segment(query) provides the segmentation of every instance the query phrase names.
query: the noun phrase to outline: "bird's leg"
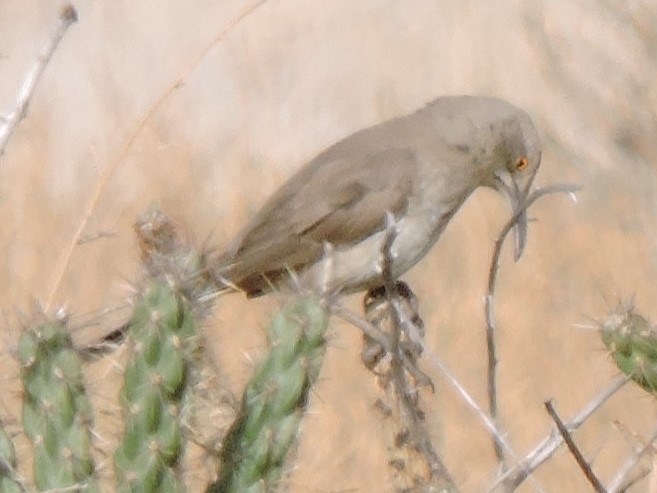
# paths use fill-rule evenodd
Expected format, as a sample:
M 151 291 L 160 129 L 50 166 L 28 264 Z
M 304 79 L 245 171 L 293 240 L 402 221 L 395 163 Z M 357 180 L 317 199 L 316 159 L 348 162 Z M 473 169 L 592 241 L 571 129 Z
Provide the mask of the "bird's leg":
M 404 368 L 413 379 L 418 386 L 428 386 L 433 387 L 431 380 L 417 366 L 417 361 L 423 351 L 424 325 L 418 313 L 418 303 L 417 298 L 407 284 L 401 281 L 396 281 L 395 284 L 398 297 L 398 305 L 401 310 L 401 331 L 398 349 Z M 380 330 L 382 337 L 391 340 L 394 325 L 390 315 L 390 302 L 387 297 L 385 287 L 379 286 L 368 291 L 364 299 L 364 309 L 366 317 L 370 324 Z M 381 377 L 389 378 L 391 355 L 387 354 L 385 348 L 378 342 L 368 335 L 364 335 L 364 346 L 361 352 L 361 358 L 366 367 Z

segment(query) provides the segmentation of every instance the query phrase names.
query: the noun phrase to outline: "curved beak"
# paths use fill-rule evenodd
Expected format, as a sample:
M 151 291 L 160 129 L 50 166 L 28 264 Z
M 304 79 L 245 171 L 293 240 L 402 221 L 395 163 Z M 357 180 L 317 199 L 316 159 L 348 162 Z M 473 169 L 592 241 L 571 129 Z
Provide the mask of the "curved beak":
M 506 170 L 496 173 L 496 186 L 497 190 L 504 193 L 507 197 L 513 215 L 518 215 L 514 225 L 514 260 L 518 260 L 522 256 L 527 240 L 527 231 L 528 225 L 527 212 L 524 208 L 525 201 L 530 191 L 535 173 L 522 177 L 515 176 Z

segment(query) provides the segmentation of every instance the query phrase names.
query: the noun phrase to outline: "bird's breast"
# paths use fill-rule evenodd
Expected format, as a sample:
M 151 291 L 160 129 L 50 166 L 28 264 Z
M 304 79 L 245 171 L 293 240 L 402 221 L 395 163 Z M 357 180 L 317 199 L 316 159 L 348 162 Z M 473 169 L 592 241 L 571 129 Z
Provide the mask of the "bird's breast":
M 399 212 L 396 218 L 397 235 L 391 247 L 393 276 L 401 276 L 423 258 L 436 242 L 451 219 L 474 189 L 469 183 L 462 183 L 458 176 L 451 179 L 436 172 L 436 168 L 427 168 L 421 175 L 424 179 L 415 182 L 407 207 L 403 212 Z M 386 231 L 377 231 L 358 243 L 331 250 L 329 257 L 317 263 L 308 270 L 311 285 L 322 286 L 331 291 L 337 290 L 352 292 L 382 285 L 382 250 L 386 235 Z M 422 159 L 423 166 L 429 161 Z
M 386 231 L 379 231 L 356 244 L 345 248 L 328 250 L 328 255 L 307 271 L 309 285 L 321 286 L 330 291 L 338 290 L 346 292 L 352 292 L 380 285 L 382 281 L 382 251 L 386 236 Z M 411 207 L 404 215 L 396 218 L 397 235 L 391 247 L 393 277 L 399 277 L 416 264 L 430 249 L 437 240 L 453 214 L 450 210 L 415 210 Z

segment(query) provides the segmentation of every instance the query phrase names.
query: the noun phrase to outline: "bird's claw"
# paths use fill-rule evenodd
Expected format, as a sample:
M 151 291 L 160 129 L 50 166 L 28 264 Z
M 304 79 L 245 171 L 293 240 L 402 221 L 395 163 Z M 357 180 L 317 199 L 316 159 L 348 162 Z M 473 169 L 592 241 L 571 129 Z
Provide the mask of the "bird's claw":
M 367 319 L 378 333 L 376 338 L 364 334 L 364 346 L 361 352 L 361 359 L 367 368 L 385 381 L 390 379 L 393 358 L 380 341 L 389 341 L 386 345 L 389 349 L 392 345 L 394 325 L 392 321 L 389 303 L 385 288 L 381 286 L 368 291 L 364 299 L 364 308 Z M 412 378 L 416 387 L 428 387 L 434 392 L 434 385 L 430 378 L 418 368 L 417 362 L 423 350 L 424 325 L 418 314 L 417 308 L 418 302 L 416 297 L 408 285 L 401 281 L 396 281 L 395 289 L 398 295 L 401 319 L 401 331 L 397 345 L 397 357 L 406 373 Z

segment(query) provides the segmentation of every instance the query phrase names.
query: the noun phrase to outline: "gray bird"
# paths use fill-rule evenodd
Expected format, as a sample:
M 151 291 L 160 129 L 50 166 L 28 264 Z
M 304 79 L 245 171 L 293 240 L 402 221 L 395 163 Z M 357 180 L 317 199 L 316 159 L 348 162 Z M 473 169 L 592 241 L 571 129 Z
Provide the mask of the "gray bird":
M 311 286 L 328 282 L 328 290 L 335 292 L 352 292 L 382 285 L 381 249 L 385 234 L 387 212 L 393 214 L 399 231 L 391 248 L 393 276 L 398 277 L 412 267 L 429 251 L 459 208 L 475 189 L 481 186 L 493 188 L 506 195 L 514 212 L 528 194 L 541 160 L 541 143 L 534 125 L 526 112 L 502 100 L 486 97 L 459 96 L 438 98 L 415 112 L 359 131 L 329 147 L 301 168 L 272 196 L 220 258 L 215 273 L 221 279 L 251 297 L 263 294 L 287 280 L 292 271 Z M 527 221 L 523 212 L 515 227 L 515 258 L 520 258 L 526 241 Z M 331 250 L 328 278 L 324 254 L 329 243 Z

